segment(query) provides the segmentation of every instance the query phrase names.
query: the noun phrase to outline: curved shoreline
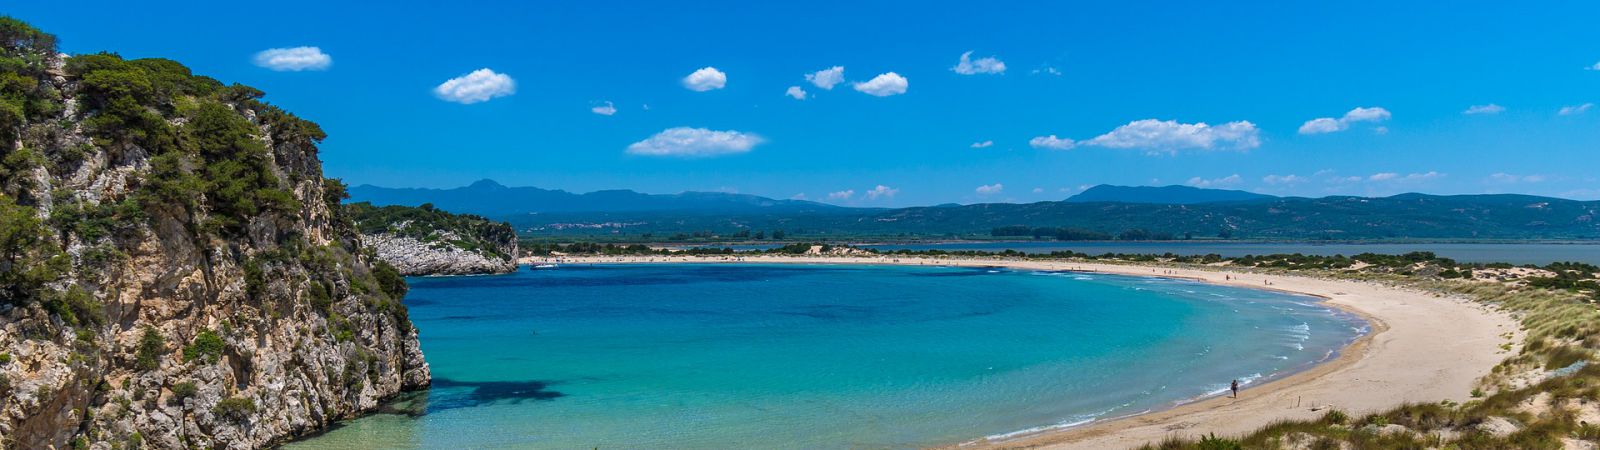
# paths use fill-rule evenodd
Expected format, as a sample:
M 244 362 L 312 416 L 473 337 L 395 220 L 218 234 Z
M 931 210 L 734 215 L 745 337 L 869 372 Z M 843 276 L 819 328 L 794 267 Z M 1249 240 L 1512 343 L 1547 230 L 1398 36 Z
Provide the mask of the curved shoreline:
M 1193 437 L 1209 433 L 1239 435 L 1279 420 L 1314 419 L 1334 407 L 1353 415 L 1413 402 L 1466 401 L 1475 382 L 1503 359 L 1501 343 L 1520 341 L 1520 326 L 1513 318 L 1486 305 L 1373 283 L 1227 271 L 1223 266 L 1213 269 L 1159 267 L 1148 265 L 1016 260 L 985 258 L 849 257 L 787 256 L 758 256 L 655 256 L 561 257 L 564 262 L 586 264 L 627 263 L 753 263 L 979 266 L 1040 270 L 1077 271 L 1184 279 L 1222 285 L 1280 291 L 1323 298 L 1326 305 L 1357 315 L 1367 322 L 1371 330 L 1340 350 L 1336 358 L 1273 380 L 1241 389 L 1240 398 L 1208 397 L 1162 409 L 1059 428 L 1051 428 L 998 440 L 979 437 L 947 448 L 1004 448 L 1095 449 L 1135 447 L 1170 437 Z M 522 263 L 550 261 L 537 258 L 523 258 Z

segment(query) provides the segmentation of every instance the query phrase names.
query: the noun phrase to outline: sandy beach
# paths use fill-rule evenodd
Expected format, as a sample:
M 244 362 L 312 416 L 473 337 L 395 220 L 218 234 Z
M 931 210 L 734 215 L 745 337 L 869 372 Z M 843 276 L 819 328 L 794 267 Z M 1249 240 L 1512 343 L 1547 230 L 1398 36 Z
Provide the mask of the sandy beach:
M 1261 384 L 1245 386 L 1239 398 L 1215 397 L 1135 416 L 1095 422 L 1075 427 L 1045 430 L 1000 441 L 975 440 L 958 445 L 962 448 L 1110 449 L 1135 447 L 1171 436 L 1188 437 L 1210 433 L 1221 435 L 1243 434 L 1277 420 L 1317 418 L 1333 407 L 1355 415 L 1411 402 L 1468 401 L 1476 380 L 1511 353 L 1501 349 L 1501 344 L 1521 342 L 1521 332 L 1516 320 L 1492 307 L 1468 301 L 1364 282 L 1259 274 L 1216 268 L 1178 268 L 1136 265 L 996 259 L 761 255 L 757 256 L 687 256 L 559 257 L 560 264 L 668 263 L 886 264 L 1003 267 L 1042 270 L 1075 270 L 1126 275 L 1176 277 L 1224 285 L 1278 290 L 1322 297 L 1328 304 L 1364 317 L 1373 330 L 1350 345 L 1333 360 L 1301 372 Z M 544 264 L 555 259 L 523 258 L 524 264 Z

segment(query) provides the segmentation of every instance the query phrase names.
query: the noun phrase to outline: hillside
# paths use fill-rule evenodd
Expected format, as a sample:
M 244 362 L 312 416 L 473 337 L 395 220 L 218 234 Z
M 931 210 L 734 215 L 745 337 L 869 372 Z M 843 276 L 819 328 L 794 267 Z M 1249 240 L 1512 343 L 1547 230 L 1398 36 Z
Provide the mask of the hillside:
M 793 237 L 953 237 L 992 238 L 1000 228 L 1068 228 L 1115 236 L 1131 231 L 1143 231 L 1145 236 L 1315 240 L 1328 239 L 1347 240 L 1412 238 L 1417 239 L 1600 239 L 1600 203 L 1521 195 L 1467 195 L 1445 196 L 1406 194 L 1387 197 L 1280 198 L 1268 200 L 1190 204 L 1151 204 L 1108 202 L 1042 202 L 1026 204 L 999 203 L 881 210 L 844 209 L 806 214 L 769 213 L 712 215 L 683 212 L 551 214 L 506 217 L 521 233 L 533 236 L 644 236 L 659 240 L 680 234 L 714 234 L 723 236 L 742 230 L 785 230 Z
M 316 144 L 325 137 L 320 127 L 261 101 L 262 91 L 195 75 L 178 62 L 162 59 L 126 59 L 108 53 L 72 56 L 56 53 L 54 37 L 11 18 L 0 17 L 0 200 L 0 439 L 9 448 L 263 448 L 375 408 L 383 398 L 430 384 L 430 373 L 401 299 L 408 288 L 392 267 L 372 259 L 342 207 L 343 184 L 323 177 Z
M 377 256 L 397 268 L 402 275 L 447 275 L 504 273 L 516 270 L 517 240 L 510 224 L 495 222 L 476 215 L 458 215 L 436 209 L 430 203 L 418 207 L 394 206 L 375 207 L 365 202 L 344 205 L 361 233 L 364 244 L 374 249 Z
M 390 205 L 414 206 L 430 203 L 443 210 L 496 217 L 533 213 L 684 211 L 715 213 L 746 213 L 760 211 L 798 212 L 839 209 L 835 206 L 800 200 L 779 200 L 751 195 L 715 192 L 687 192 L 676 194 L 646 194 L 628 190 L 608 190 L 577 194 L 559 190 L 549 190 L 532 187 L 507 187 L 490 180 L 481 180 L 468 186 L 448 189 L 389 188 L 366 185 L 357 186 L 349 190 L 353 200 L 381 206 Z
M 1164 186 L 1115 186 L 1102 184 L 1090 188 L 1065 200 L 1069 202 L 1109 202 L 1163 204 L 1194 204 L 1219 202 L 1265 200 L 1278 197 L 1238 190 L 1209 189 L 1178 185 Z

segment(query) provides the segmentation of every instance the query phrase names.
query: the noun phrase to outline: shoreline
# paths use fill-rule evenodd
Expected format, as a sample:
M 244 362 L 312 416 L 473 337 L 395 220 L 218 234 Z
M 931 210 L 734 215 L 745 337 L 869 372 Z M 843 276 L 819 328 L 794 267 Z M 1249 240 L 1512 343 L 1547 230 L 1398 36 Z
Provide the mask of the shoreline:
M 1222 396 L 1203 397 L 1161 409 L 1067 425 L 1052 424 L 994 435 L 1004 439 L 981 436 L 940 448 L 1010 449 L 1014 448 L 1083 449 L 1130 448 L 1172 437 L 1196 437 L 1204 434 L 1239 435 L 1279 420 L 1315 419 L 1332 407 L 1354 415 L 1409 403 L 1430 403 L 1445 400 L 1465 402 L 1477 379 L 1487 373 L 1510 353 L 1500 348 L 1509 332 L 1514 346 L 1522 334 L 1518 321 L 1492 306 L 1369 282 L 1323 279 L 1289 275 L 1270 275 L 1219 268 L 1169 267 L 1141 264 L 1017 260 L 993 258 L 940 258 L 877 256 L 792 256 L 788 255 L 708 256 L 572 256 L 519 259 L 519 264 L 559 263 L 576 264 L 724 263 L 828 264 L 993 267 L 1174 278 L 1221 285 L 1278 291 L 1321 298 L 1325 305 L 1356 315 L 1368 323 L 1369 331 L 1339 350 L 1335 357 L 1300 371 L 1241 388 L 1239 399 Z

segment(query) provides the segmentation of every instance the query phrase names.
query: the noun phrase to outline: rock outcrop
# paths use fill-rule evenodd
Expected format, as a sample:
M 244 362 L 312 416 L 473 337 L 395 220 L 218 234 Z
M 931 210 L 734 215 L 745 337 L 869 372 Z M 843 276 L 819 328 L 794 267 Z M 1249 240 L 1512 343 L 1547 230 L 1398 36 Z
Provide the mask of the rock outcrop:
M 506 273 L 515 271 L 518 246 L 514 231 L 509 224 L 470 214 L 453 214 L 425 204 L 418 207 L 394 206 L 374 207 L 363 202 L 346 206 L 362 234 L 363 241 L 381 259 L 394 266 L 403 275 L 456 275 Z
M 426 242 L 421 239 L 389 233 L 363 234 L 364 243 L 374 249 L 377 256 L 395 267 L 404 275 L 457 275 L 506 273 L 516 271 L 517 261 L 511 256 L 516 254 L 516 243 L 513 239 L 500 253 L 470 250 L 452 245 Z M 449 239 L 451 233 L 441 233 L 443 239 Z
M 124 60 L 112 54 L 69 56 L 55 53 L 54 38 L 12 18 L 0 17 L 0 192 L 0 447 L 30 449 L 263 448 L 377 407 L 381 399 L 429 384 L 430 373 L 401 300 L 404 280 L 370 253 L 342 208 L 343 184 L 323 177 L 315 143 L 324 137 L 319 127 L 259 100 L 260 91 L 192 75 L 180 64 L 164 59 Z

